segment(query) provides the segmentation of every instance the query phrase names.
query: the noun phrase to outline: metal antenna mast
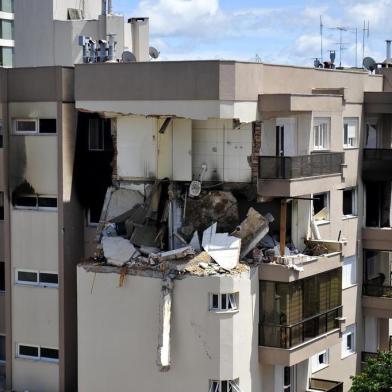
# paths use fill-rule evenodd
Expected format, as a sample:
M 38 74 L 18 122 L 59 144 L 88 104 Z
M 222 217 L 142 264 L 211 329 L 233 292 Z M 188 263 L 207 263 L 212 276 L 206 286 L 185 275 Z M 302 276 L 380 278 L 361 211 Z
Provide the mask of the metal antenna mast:
M 322 17 L 320 14 L 320 41 L 321 57 L 321 63 L 323 63 L 323 28 L 324 26 L 322 21 Z
M 343 66 L 342 65 L 342 52 L 347 48 L 343 46 L 346 44 L 344 43 L 343 42 L 343 32 L 345 32 L 349 30 L 349 28 L 341 26 L 339 26 L 337 27 L 331 28 L 331 29 L 340 31 L 339 32 L 339 42 L 337 43 L 339 46 L 339 67 Z
M 365 35 L 367 39 L 368 37 L 369 39 L 370 31 L 370 24 L 368 19 L 367 28 L 366 26 L 366 22 L 364 19 L 363 26 L 363 32 L 362 49 L 362 62 L 365 57 Z

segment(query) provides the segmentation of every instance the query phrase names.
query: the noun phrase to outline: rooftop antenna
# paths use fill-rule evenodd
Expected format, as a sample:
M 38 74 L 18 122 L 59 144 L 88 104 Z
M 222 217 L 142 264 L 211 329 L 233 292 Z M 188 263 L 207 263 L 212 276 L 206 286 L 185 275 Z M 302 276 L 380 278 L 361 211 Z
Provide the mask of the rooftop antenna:
M 323 27 L 324 27 L 322 19 L 322 15 L 320 15 L 320 50 L 321 54 L 320 58 L 321 60 L 321 64 L 323 61 Z
M 344 43 L 343 42 L 343 32 L 345 32 L 349 30 L 349 28 L 341 26 L 339 26 L 337 27 L 331 28 L 331 29 L 340 31 L 339 32 L 339 42 L 337 43 L 339 46 L 339 67 L 342 67 L 342 52 L 347 49 L 344 45 L 346 44 Z
M 364 19 L 363 26 L 363 32 L 362 49 L 362 58 L 364 61 L 365 55 L 365 36 L 368 40 L 370 33 L 370 24 L 368 19 L 367 24 L 367 28 L 366 26 L 366 22 Z

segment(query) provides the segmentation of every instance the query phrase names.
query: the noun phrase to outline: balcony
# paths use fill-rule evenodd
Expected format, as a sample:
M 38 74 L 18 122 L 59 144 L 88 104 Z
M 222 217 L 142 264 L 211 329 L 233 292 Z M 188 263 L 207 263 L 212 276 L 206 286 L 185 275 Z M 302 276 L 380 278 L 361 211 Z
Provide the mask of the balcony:
M 340 342 L 340 325 L 342 314 L 342 305 L 290 325 L 266 323 L 259 325 L 259 359 L 262 364 L 270 364 L 287 366 L 291 366 L 299 363 L 317 353 Z
M 363 151 L 363 180 L 368 181 L 383 181 L 392 180 L 392 171 L 390 170 L 390 166 L 392 163 L 392 149 L 371 148 L 365 148 Z
M 343 392 L 343 382 L 326 380 L 320 379 L 311 378 L 309 381 L 309 387 L 308 391 L 315 391 L 334 392 Z
M 369 283 L 363 283 L 363 298 L 362 303 L 364 310 L 365 315 L 369 317 L 386 318 L 392 318 L 392 287 L 379 284 Z
M 341 176 L 344 162 L 344 152 L 334 152 L 330 153 L 315 153 L 310 155 L 298 156 L 259 156 L 259 173 L 258 190 L 260 195 L 265 196 L 298 196 L 311 193 L 327 191 L 330 187 L 330 182 L 326 183 L 323 177 L 328 176 Z

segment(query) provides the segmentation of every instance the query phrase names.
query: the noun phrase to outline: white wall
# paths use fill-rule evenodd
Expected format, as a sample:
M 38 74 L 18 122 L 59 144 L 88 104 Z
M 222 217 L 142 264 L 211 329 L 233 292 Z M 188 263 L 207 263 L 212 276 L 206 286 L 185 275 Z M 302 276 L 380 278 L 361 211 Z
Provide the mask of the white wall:
M 209 379 L 240 379 L 240 386 L 245 391 L 261 391 L 258 361 L 257 333 L 258 317 L 258 281 L 257 270 L 237 276 L 211 277 L 187 277 L 174 283 L 171 344 L 172 365 L 168 372 L 161 373 L 156 364 L 159 327 L 159 307 L 161 284 L 161 279 L 133 276 L 128 275 L 124 287 L 118 288 L 119 274 L 85 272 L 83 267 L 78 267 L 79 390 L 83 392 L 116 390 L 120 391 L 131 390 L 150 391 L 170 391 L 185 390 L 191 392 L 208 391 Z M 239 291 L 239 312 L 226 314 L 213 313 L 209 311 L 209 293 L 228 292 Z M 94 288 L 90 288 L 94 278 Z

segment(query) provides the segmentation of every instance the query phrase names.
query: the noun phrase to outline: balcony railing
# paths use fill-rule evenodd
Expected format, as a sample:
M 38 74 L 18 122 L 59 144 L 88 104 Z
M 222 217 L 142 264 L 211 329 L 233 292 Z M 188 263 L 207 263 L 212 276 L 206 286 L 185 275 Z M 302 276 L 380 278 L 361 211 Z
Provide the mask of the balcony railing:
M 334 174 L 341 174 L 344 161 L 344 153 L 338 152 L 331 153 L 316 153 L 311 155 L 297 156 L 259 156 L 259 179 L 292 179 L 306 177 L 310 177 Z
M 333 330 L 339 328 L 339 322 L 338 318 L 342 316 L 342 305 L 305 319 L 299 322 L 289 325 L 284 325 L 269 323 L 263 323 L 260 325 L 259 336 L 260 345 L 288 349 L 301 344 L 309 340 Z
M 328 392 L 343 392 L 343 382 L 334 381 L 319 379 L 311 378 L 309 384 L 309 389 L 312 390 Z
M 365 161 L 370 160 L 376 160 L 380 161 L 388 160 L 392 160 L 392 149 L 364 148 L 363 153 L 363 157 Z
M 391 298 L 392 300 L 392 287 L 390 286 L 384 286 L 380 284 L 376 284 L 372 283 L 372 284 L 368 283 L 364 283 L 363 286 L 363 295 L 367 296 L 378 297 L 384 297 Z

